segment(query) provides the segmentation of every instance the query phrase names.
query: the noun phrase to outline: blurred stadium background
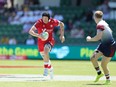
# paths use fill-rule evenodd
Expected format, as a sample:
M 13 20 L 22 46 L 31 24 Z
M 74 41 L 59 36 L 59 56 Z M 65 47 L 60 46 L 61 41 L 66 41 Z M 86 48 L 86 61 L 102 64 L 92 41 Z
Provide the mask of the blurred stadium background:
M 1 74 L 41 74 L 43 73 L 42 64 L 43 63 L 41 59 L 42 59 L 38 51 L 37 46 L 37 39 L 33 37 L 28 34 L 28 31 L 31 27 L 41 16 L 42 12 L 47 11 L 50 13 L 51 17 L 52 17 L 64 22 L 65 26 L 65 35 L 66 39 L 65 43 L 61 44 L 59 38 L 59 29 L 57 26 L 54 31 L 54 35 L 56 42 L 56 43 L 50 54 L 50 58 L 53 59 L 52 63 L 55 68 L 55 74 L 58 75 L 91 75 L 95 75 L 96 73 L 93 69 L 91 63 L 87 61 L 96 47 L 98 43 L 87 43 L 85 39 L 87 35 L 94 36 L 95 34 L 96 25 L 93 20 L 92 16 L 94 11 L 97 10 L 102 10 L 104 13 L 104 19 L 108 22 L 110 26 L 113 31 L 114 38 L 116 39 L 116 6 L 116 0 L 0 0 L 0 59 L 0 76 L 2 76 Z M 0 82 L 1 87 L 34 87 L 87 87 L 99 87 L 97 86 L 107 87 L 100 84 L 96 84 L 96 86 L 90 81 L 69 81 L 71 82 L 63 81 L 54 82 L 50 81 L 52 82 L 32 82 L 34 83 L 26 82 L 19 82 L 21 83 L 13 82 Z M 116 54 L 112 59 L 112 62 L 110 62 L 109 67 L 111 71 L 111 76 L 116 76 L 116 70 L 114 66 L 116 66 L 115 62 L 116 58 Z M 113 81 L 113 84 L 109 87 L 115 87 L 115 81 Z M 80 60 L 85 60 L 83 61 L 78 61 Z M 15 60 L 16 61 L 11 61 L 11 60 Z M 1 77 L 0 80 L 2 80 Z M 58 84 L 60 85 L 55 85 Z
M 28 31 L 31 27 L 41 16 L 42 12 L 47 11 L 52 15 L 50 16 L 64 22 L 65 26 L 65 32 L 66 40 L 64 44 L 61 44 L 59 38 L 59 29 L 60 28 L 56 27 L 54 32 L 54 36 L 56 40 L 56 44 L 51 53 L 50 54 L 52 59 L 71 59 L 88 60 L 97 44 L 98 43 L 87 43 L 85 37 L 88 35 L 94 36 L 95 34 L 95 30 L 96 26 L 92 18 L 93 12 L 96 10 L 102 10 L 104 13 L 104 18 L 109 24 L 113 31 L 113 34 L 116 40 L 116 30 L 115 32 L 116 25 L 115 27 L 116 21 L 116 1 L 114 0 L 63 0 L 0 0 L 0 59 L 41 59 L 36 46 L 37 42 L 36 38 L 29 36 Z M 116 55 L 112 60 L 116 60 Z

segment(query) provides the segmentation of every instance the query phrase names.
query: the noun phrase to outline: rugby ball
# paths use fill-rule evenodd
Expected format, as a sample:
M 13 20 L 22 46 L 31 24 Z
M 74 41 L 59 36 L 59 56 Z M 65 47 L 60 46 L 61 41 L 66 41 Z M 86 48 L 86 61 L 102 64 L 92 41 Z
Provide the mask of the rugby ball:
M 49 33 L 48 32 L 44 32 L 41 34 L 43 38 L 43 40 L 47 40 L 49 36 Z
M 87 39 L 91 39 L 91 37 L 89 36 L 87 36 Z

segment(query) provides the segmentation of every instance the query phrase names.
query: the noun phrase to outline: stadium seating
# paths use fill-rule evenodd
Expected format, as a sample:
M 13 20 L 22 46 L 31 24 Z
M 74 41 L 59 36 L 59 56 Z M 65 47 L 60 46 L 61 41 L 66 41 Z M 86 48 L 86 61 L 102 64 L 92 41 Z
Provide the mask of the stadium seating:
M 22 29 L 23 26 L 21 25 L 0 25 L 0 38 L 4 35 L 8 36 L 9 38 L 13 36 L 16 38 L 19 44 L 24 44 L 26 39 L 27 39 L 28 35 L 28 32 L 27 34 L 23 34 L 21 33 Z M 81 24 L 82 28 L 83 28 L 85 33 L 85 37 L 82 39 L 74 38 L 70 38 L 70 31 L 66 31 L 65 36 L 66 36 L 66 40 L 65 44 L 71 43 L 72 44 L 82 44 L 82 43 L 86 44 L 86 39 L 84 38 L 88 35 L 94 36 L 96 32 L 94 31 L 95 29 L 95 23 L 93 22 L 89 24 L 89 23 L 84 22 L 82 23 Z M 116 21 L 114 20 L 107 20 L 107 21 L 112 29 L 113 33 L 113 34 L 116 40 L 116 30 L 115 32 L 116 25 L 115 27 Z M 56 43 L 60 43 L 59 38 L 60 37 L 56 36 Z
M 83 13 L 85 10 L 85 8 L 83 7 L 71 7 L 64 6 L 60 7 L 50 7 L 50 8 L 53 12 L 55 14 L 59 14 L 63 15 L 64 19 L 64 21 L 69 20 L 67 19 L 71 19 L 76 15 L 78 17 L 80 17 Z M 30 9 L 33 10 L 39 10 L 37 9 L 41 10 L 45 8 L 39 6 L 33 5 L 35 6 L 30 6 Z M 72 11 L 72 9 L 73 9 L 73 10 Z
M 67 20 L 72 19 L 73 19 L 75 15 L 80 18 L 84 11 L 85 12 L 87 9 L 83 7 L 70 7 L 70 1 L 71 0 L 67 0 L 67 2 L 64 0 L 62 0 L 61 5 L 61 7 L 50 7 L 50 8 L 53 12 L 54 14 L 58 14 L 58 13 L 62 15 L 63 15 L 64 19 L 64 22 L 65 24 Z M 23 25 L 9 25 L 5 24 L 7 25 L 0 25 L 0 39 L 3 35 L 7 35 L 9 38 L 13 36 L 16 38 L 19 44 L 24 44 L 26 39 L 27 39 L 28 35 L 28 32 L 27 34 L 23 34 L 21 33 Z M 86 43 L 85 37 L 89 35 L 94 36 L 96 32 L 94 31 L 96 26 L 95 27 L 95 23 L 94 22 L 88 23 L 84 22 L 80 22 L 82 23 L 80 24 L 84 30 L 85 34 L 85 35 L 84 39 L 82 39 L 70 38 L 70 31 L 66 31 L 65 36 L 66 36 L 66 40 L 65 44 L 71 43 L 73 44 Z M 116 20 L 107 20 L 107 22 L 108 22 L 110 26 L 113 31 L 113 34 L 116 40 L 116 34 L 115 27 L 116 29 L 115 23 L 116 25 Z M 30 6 L 30 9 L 32 10 L 36 10 L 40 9 L 38 10 L 44 9 L 44 7 L 40 7 L 37 5 L 33 5 L 35 6 Z M 56 36 L 56 42 L 59 43 L 60 43 L 58 36 Z M 0 20 L 2 17 L 3 16 L 0 16 Z M 67 6 L 68 4 L 69 6 Z M 66 2 L 63 2 L 64 1 Z
M 0 38 L 2 38 L 2 36 L 6 35 L 8 38 L 15 37 L 20 45 L 21 44 L 23 43 L 24 45 L 25 39 L 26 39 L 28 35 L 27 34 L 23 34 L 21 33 L 22 29 L 22 25 L 0 25 Z

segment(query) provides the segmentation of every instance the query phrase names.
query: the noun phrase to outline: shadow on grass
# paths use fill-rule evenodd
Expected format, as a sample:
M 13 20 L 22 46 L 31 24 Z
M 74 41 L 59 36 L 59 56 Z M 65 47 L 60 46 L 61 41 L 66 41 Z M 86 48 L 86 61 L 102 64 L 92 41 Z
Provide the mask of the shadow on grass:
M 103 85 L 105 84 L 101 84 L 97 83 L 98 84 L 92 83 L 94 84 L 84 84 L 87 85 Z

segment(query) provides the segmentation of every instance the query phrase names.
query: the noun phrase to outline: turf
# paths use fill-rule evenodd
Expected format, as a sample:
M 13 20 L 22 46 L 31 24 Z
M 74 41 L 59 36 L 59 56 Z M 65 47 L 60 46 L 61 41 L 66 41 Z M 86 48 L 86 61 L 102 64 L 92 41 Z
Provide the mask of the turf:
M 103 85 L 103 82 L 96 83 L 96 84 L 92 82 L 88 81 L 77 81 L 79 82 L 75 81 L 71 82 L 72 81 L 68 82 L 70 81 L 66 82 L 68 81 L 59 81 L 55 82 L 55 81 L 50 82 L 49 80 L 49 82 L 47 81 L 43 82 L 0 82 L 0 87 L 115 87 L 116 85 L 116 81 L 113 81 L 111 85 Z
M 65 75 L 63 74 L 68 75 L 95 75 L 96 73 L 90 61 L 75 61 L 77 60 L 73 61 L 59 61 L 55 60 L 57 61 L 52 61 L 52 65 L 54 66 L 54 73 L 58 75 Z M 16 60 L 11 60 L 13 61 L 5 60 L 1 60 L 0 62 L 0 66 L 41 66 L 37 68 L 0 68 L 0 73 L 9 74 L 43 74 L 43 61 L 41 60 L 33 60 L 35 61 L 29 60 L 24 61 Z M 116 68 L 115 70 L 116 63 L 113 61 L 111 61 L 108 66 L 110 70 L 110 74 L 113 76 L 116 76 Z M 100 65 L 100 62 L 99 63 Z
M 105 82 L 103 81 L 99 81 L 98 83 L 94 83 L 91 81 L 35 81 L 31 82 L 0 82 L 0 87 L 115 87 L 116 85 L 116 81 L 112 81 L 112 84 L 107 86 L 102 84 Z M 56 75 L 96 75 L 96 73 L 90 61 L 76 61 L 78 60 L 70 61 L 71 60 L 67 61 L 66 60 L 62 61 L 54 60 L 56 61 L 52 61 L 52 65 L 54 66 L 54 71 Z M 28 60 L 24 61 L 18 60 L 10 60 L 12 61 L 6 60 L 1 60 L 0 62 L 0 66 L 40 66 L 42 67 L 34 68 L 0 68 L 0 74 L 43 74 L 43 70 L 42 65 L 43 67 L 43 61 L 41 60 Z M 110 70 L 112 76 L 116 76 L 116 68 L 115 70 L 116 63 L 113 61 L 111 61 L 108 66 L 109 66 Z

